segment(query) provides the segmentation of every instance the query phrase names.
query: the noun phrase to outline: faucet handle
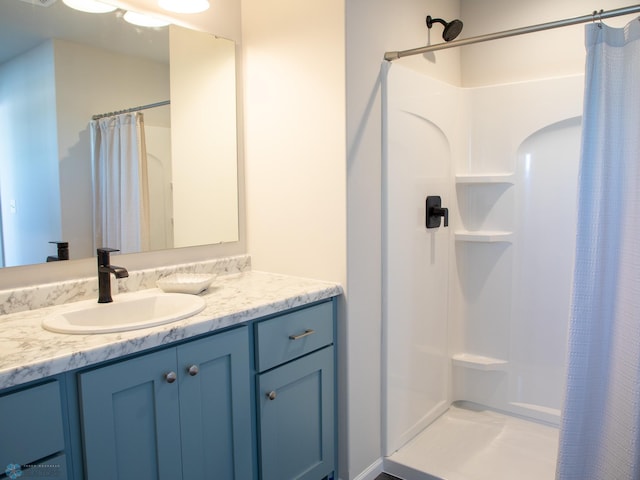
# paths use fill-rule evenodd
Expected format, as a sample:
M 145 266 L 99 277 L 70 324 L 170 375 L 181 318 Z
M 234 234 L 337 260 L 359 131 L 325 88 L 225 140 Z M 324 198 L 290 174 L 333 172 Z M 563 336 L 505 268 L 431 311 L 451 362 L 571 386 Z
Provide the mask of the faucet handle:
M 121 250 L 109 247 L 99 247 L 101 248 L 97 248 L 97 250 L 98 254 L 102 253 L 106 253 L 117 252 Z
M 98 265 L 110 265 L 110 253 L 121 251 L 118 249 L 107 247 L 102 247 L 97 249 L 97 255 Z
M 444 227 L 448 227 L 448 208 L 443 208 L 441 205 L 441 196 L 428 196 L 426 199 L 426 228 L 435 228 L 440 227 L 441 223 L 441 218 L 439 217 L 444 217 Z

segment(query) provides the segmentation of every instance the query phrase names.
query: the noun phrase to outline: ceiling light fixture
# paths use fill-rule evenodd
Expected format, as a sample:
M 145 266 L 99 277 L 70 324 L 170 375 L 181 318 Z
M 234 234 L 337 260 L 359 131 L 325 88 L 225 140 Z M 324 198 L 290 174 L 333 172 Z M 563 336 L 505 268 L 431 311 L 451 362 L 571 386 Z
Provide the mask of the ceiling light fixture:
M 207 10 L 210 5 L 208 0 L 159 0 L 158 5 L 162 8 L 169 11 L 177 13 L 198 13 Z
M 111 12 L 117 9 L 117 7 L 97 0 L 63 0 L 64 4 L 74 9 L 85 12 L 92 13 L 106 13 Z
M 149 27 L 154 28 L 164 27 L 170 24 L 170 22 L 162 19 L 152 17 L 148 15 L 143 14 L 131 11 L 127 11 L 123 16 L 124 20 L 131 24 L 144 27 Z

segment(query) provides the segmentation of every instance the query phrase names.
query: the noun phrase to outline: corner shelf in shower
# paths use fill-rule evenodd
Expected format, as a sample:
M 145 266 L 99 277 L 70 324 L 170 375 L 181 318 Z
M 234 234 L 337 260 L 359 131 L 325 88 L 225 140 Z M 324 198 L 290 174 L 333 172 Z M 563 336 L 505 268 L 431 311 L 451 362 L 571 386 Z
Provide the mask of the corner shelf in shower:
M 490 371 L 500 371 L 505 369 L 508 363 L 506 360 L 489 357 L 467 353 L 459 353 L 452 356 L 452 362 L 454 366 L 469 368 L 477 370 Z
M 498 173 L 494 174 L 474 174 L 456 175 L 455 178 L 456 184 L 514 184 L 515 175 L 512 173 Z
M 467 242 L 486 243 L 496 243 L 500 242 L 507 243 L 511 243 L 513 239 L 513 232 L 507 231 L 490 231 L 481 230 L 477 231 L 455 231 L 455 241 Z

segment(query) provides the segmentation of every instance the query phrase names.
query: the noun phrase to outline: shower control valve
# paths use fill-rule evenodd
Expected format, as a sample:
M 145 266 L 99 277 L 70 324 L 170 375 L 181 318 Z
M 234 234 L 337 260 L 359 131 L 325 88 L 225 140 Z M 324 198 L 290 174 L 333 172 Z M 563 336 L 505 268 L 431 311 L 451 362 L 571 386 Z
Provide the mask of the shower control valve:
M 441 217 L 444 217 L 444 227 L 448 227 L 448 208 L 442 208 L 441 196 L 428 196 L 426 199 L 426 228 L 438 228 L 441 224 Z

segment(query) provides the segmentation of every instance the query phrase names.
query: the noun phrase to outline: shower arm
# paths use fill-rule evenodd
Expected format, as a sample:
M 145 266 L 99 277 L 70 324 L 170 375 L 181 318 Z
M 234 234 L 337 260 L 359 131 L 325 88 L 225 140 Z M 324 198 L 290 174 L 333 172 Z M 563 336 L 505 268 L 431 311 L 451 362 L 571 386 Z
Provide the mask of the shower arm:
M 524 27 L 458 40 L 431 45 L 403 51 L 392 51 L 384 53 L 384 60 L 391 61 L 404 57 L 446 49 L 478 43 L 525 34 L 584 23 L 593 22 L 598 22 L 605 19 L 640 12 L 640 5 L 631 6 L 607 11 L 595 11 L 591 14 L 578 17 Z
M 433 24 L 434 23 L 438 23 L 446 27 L 449 23 L 440 18 L 434 18 L 430 16 L 427 16 L 426 23 L 428 28 L 432 28 Z

